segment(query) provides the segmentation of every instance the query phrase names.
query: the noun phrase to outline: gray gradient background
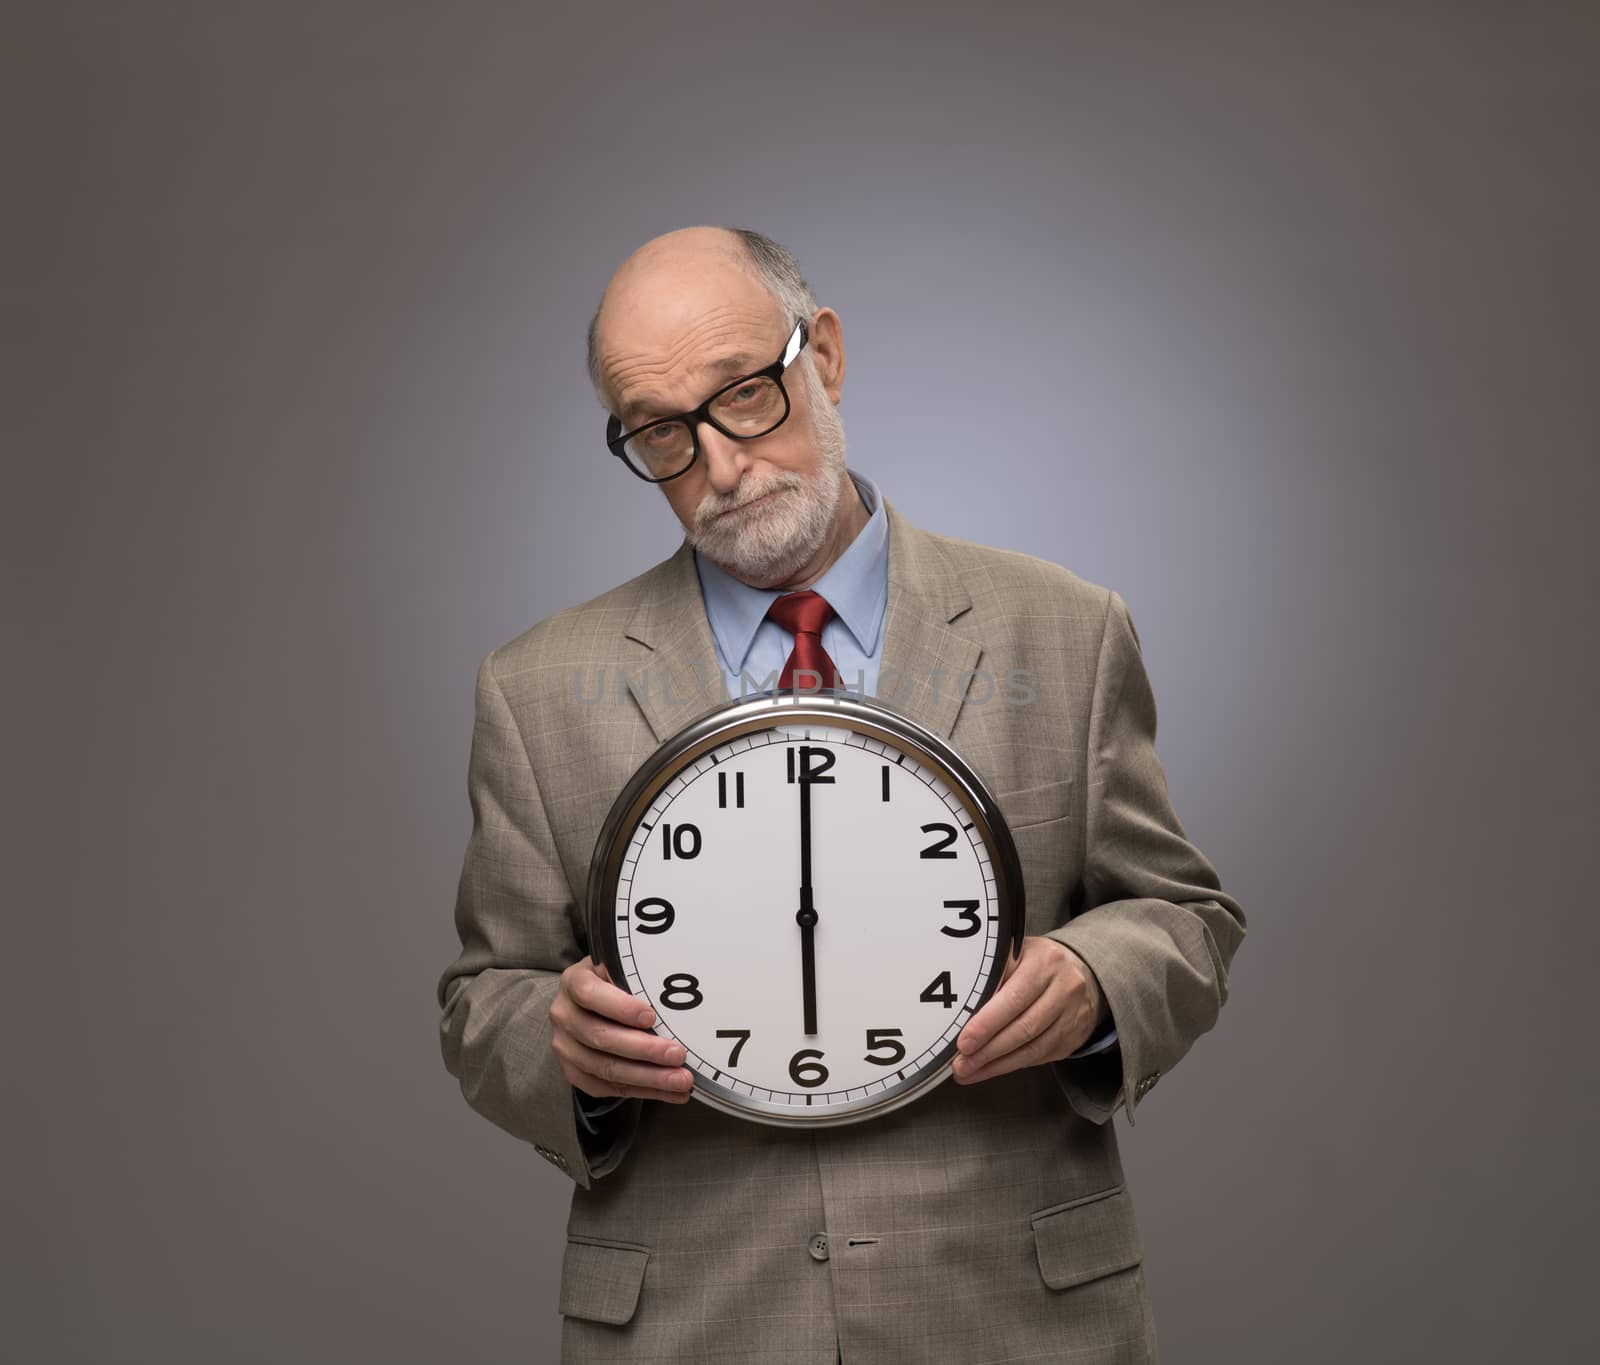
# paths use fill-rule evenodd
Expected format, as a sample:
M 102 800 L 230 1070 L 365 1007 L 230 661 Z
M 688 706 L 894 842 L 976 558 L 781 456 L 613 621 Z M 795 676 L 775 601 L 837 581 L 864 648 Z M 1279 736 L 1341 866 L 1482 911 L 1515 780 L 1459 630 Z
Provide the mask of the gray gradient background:
M 1600 20 L 1595 6 L 597 5 L 577 16 L 515 5 L 7 5 L 3 37 L 7 686 L 4 1353 L 17 1361 L 550 1361 L 567 1180 L 467 1108 L 438 1058 L 434 981 L 456 950 L 450 911 L 470 818 L 464 793 L 475 665 L 489 648 L 668 555 L 679 539 L 667 505 L 608 459 L 582 367 L 582 332 L 610 269 L 654 232 L 702 220 L 757 226 L 790 245 L 845 327 L 850 455 L 917 524 L 1049 557 L 1126 596 L 1162 709 L 1159 745 L 1180 817 L 1250 915 L 1225 1016 L 1121 1132 L 1168 1361 L 1569 1359 L 1594 1349 L 1594 632 Z

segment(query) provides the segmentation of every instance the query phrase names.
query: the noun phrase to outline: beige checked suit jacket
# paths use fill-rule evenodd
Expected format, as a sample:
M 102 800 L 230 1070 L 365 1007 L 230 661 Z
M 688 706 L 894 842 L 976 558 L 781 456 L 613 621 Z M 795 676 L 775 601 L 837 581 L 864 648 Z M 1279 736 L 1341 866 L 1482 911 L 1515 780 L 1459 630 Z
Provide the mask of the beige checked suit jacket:
M 454 913 L 463 949 L 439 981 L 443 1057 L 472 1108 L 527 1142 L 574 1181 L 560 1291 L 563 1361 L 885 1365 L 889 1362 L 1155 1362 L 1158 1353 L 1138 1228 L 1110 1117 L 1121 1106 L 1131 1124 L 1137 1104 L 1217 1020 L 1245 916 L 1178 822 L 1154 748 L 1156 709 L 1131 618 L 1120 596 L 1051 563 L 914 528 L 889 504 L 889 591 L 879 693 L 952 742 L 995 791 L 1022 859 L 1029 934 L 1048 935 L 1077 951 L 1101 982 L 1120 1040 L 1109 1050 L 961 1087 L 950 1080 L 913 1104 L 863 1125 L 798 1133 L 735 1119 L 703 1106 L 629 1100 L 612 1117 L 610 1141 L 579 1135 L 570 1088 L 551 1051 L 548 1011 L 561 971 L 589 951 L 582 898 L 598 832 L 616 793 L 659 742 L 726 697 L 689 547 L 593 601 L 555 614 L 486 656 L 479 671 L 468 783 L 473 820 Z

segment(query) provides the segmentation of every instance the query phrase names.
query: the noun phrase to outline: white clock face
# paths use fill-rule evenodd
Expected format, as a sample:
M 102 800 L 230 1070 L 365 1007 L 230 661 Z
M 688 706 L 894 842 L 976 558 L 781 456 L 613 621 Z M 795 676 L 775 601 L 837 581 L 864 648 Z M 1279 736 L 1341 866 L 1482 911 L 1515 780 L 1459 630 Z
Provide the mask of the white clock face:
M 949 1061 L 956 1037 L 991 989 L 1010 921 L 980 819 L 925 753 L 871 733 L 812 721 L 752 729 L 707 750 L 676 772 L 635 819 L 621 858 L 612 907 L 616 956 L 629 990 L 657 1010 L 656 1033 L 682 1042 L 701 1097 L 720 1107 L 775 1122 L 825 1122 L 879 1106 L 931 1079 Z

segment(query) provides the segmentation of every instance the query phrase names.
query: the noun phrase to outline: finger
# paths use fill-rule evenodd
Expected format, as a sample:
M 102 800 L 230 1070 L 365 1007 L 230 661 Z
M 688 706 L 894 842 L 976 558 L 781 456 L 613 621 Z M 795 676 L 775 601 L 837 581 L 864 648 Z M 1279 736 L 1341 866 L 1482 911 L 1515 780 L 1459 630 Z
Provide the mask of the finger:
M 1047 974 L 1035 971 L 1030 962 L 1025 969 L 1020 967 L 995 993 L 967 1024 L 957 1040 L 958 1051 L 964 1055 L 970 1055 L 978 1051 L 1031 1005 L 1050 982 Z
M 1025 1059 L 1017 1061 L 1015 1065 L 1027 1065 L 1047 1051 L 1049 1045 L 1061 1033 L 1068 999 L 1063 992 L 1047 990 L 978 1050 L 957 1060 L 955 1070 L 960 1079 L 978 1078 L 990 1066 L 1021 1051 Z
M 685 1060 L 686 1050 L 682 1044 L 672 1038 L 661 1038 L 648 1029 L 618 1024 L 598 1015 L 579 1010 L 575 1018 L 565 1024 L 565 1032 L 576 1041 L 597 1052 L 669 1067 L 679 1067 Z
M 676 1097 L 686 1095 L 692 1087 L 693 1075 L 687 1068 L 657 1066 L 594 1050 L 573 1039 L 565 1039 L 559 1054 L 564 1064 L 603 1088 L 597 1091 L 578 1081 L 579 1087 L 594 1095 L 643 1095 Z
M 626 1086 L 640 1087 L 673 1092 L 690 1088 L 694 1075 L 682 1065 L 658 1065 L 646 1060 L 637 1060 L 589 1047 L 580 1040 L 568 1034 L 553 1041 L 552 1046 L 563 1065 L 579 1069 L 615 1089 Z
M 602 1079 L 573 1067 L 569 1072 L 564 1068 L 568 1081 L 575 1087 L 596 1098 L 607 1098 L 615 1096 L 620 1098 L 654 1100 L 674 1104 L 687 1104 L 692 1098 L 691 1091 L 666 1091 L 645 1087 L 624 1086 L 618 1087 L 611 1086 Z
M 648 1028 L 655 1022 L 655 1013 L 648 1005 L 601 977 L 592 965 L 586 968 L 580 963 L 562 974 L 563 986 L 576 1003 L 584 1009 L 624 1024 Z
M 1051 1053 L 1053 1049 L 1064 1055 L 1053 1041 L 1058 1035 L 1053 1031 L 1032 1042 L 996 1058 L 984 1065 L 975 1068 L 966 1063 L 965 1059 L 958 1059 L 952 1073 L 957 1083 L 965 1085 L 979 1083 L 1053 1059 Z

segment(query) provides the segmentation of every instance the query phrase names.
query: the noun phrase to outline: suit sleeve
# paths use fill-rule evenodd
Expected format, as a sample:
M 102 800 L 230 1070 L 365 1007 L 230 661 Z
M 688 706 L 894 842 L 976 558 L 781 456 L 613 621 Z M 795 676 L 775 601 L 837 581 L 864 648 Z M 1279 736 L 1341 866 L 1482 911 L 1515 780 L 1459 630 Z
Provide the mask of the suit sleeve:
M 586 954 L 582 913 L 562 869 L 529 753 L 494 671 L 492 653 L 480 664 L 467 786 L 473 822 L 458 886 L 454 915 L 462 950 L 437 983 L 441 1047 L 446 1068 L 457 1080 L 470 1107 L 535 1149 L 584 1188 L 614 1168 L 623 1158 L 635 1134 L 642 1100 L 627 1100 L 591 1133 L 579 1131 L 575 1095 L 551 1048 L 549 1008 L 559 988 L 560 972 Z
M 1132 619 L 1120 594 L 1109 593 L 1087 733 L 1087 828 L 1082 910 L 1047 935 L 1081 955 L 1099 981 L 1110 1009 L 1117 1043 L 1091 1055 L 1075 1055 L 1052 1064 L 1073 1108 L 1098 1124 L 1107 1121 L 1120 1103 L 1132 1124 L 1137 1101 L 1183 1058 L 1197 1038 L 1214 1026 L 1227 997 L 1229 965 L 1245 933 L 1245 917 L 1237 901 L 1224 892 L 1212 864 L 1188 839 L 1170 802 L 1164 771 L 1155 753 L 1156 705 Z

